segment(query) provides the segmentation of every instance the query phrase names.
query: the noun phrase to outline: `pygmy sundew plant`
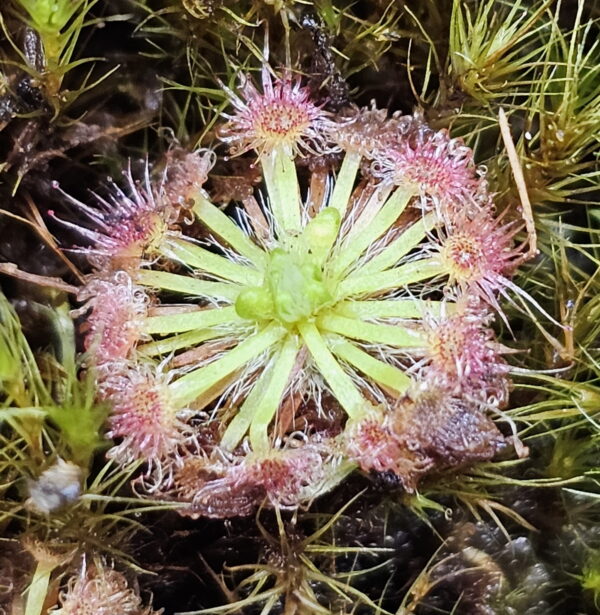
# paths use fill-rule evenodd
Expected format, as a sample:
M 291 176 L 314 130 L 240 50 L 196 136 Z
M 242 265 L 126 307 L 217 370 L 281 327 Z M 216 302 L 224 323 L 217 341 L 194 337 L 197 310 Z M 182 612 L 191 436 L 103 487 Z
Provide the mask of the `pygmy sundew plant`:
M 159 615 L 163 610 L 157 611 L 148 606 L 144 606 L 142 600 L 134 588 L 130 587 L 125 576 L 103 561 L 99 559 L 88 565 L 84 560 L 78 574 L 70 578 L 65 589 L 59 594 L 60 608 L 50 611 L 58 615 L 81 615 L 85 614 L 106 615 L 112 615 L 119 613 L 126 615 Z
M 234 111 L 220 133 L 236 155 L 255 150 L 266 190 L 259 199 L 246 199 L 233 218 L 213 204 L 202 184 L 212 160 L 212 152 L 192 153 L 156 186 L 144 188 L 153 197 L 125 196 L 122 209 L 111 218 L 103 213 L 97 243 L 107 258 L 86 291 L 89 301 L 86 345 L 99 366 L 100 388 L 114 406 L 109 435 L 122 439 L 110 454 L 126 463 L 133 455 L 149 462 L 142 482 L 148 489 L 189 505 L 183 514 L 218 516 L 247 514 L 265 498 L 276 506 L 293 507 L 324 492 L 354 468 L 394 473 L 408 490 L 424 472 L 491 457 L 508 443 L 488 416 L 507 402 L 509 368 L 490 325 L 521 254 L 513 244 L 514 228 L 495 219 L 483 172 L 474 165 L 470 150 L 443 131 L 434 133 L 418 116 L 388 118 L 384 110 L 351 110 L 334 117 L 312 102 L 309 92 L 288 76 L 275 80 L 264 68 L 262 91 L 244 75 L 240 96 L 231 94 Z M 164 219 L 161 224 L 135 226 L 141 232 L 132 236 L 130 219 L 154 220 L 169 210 L 164 204 L 176 202 L 190 209 L 204 234 L 202 240 L 190 239 Z M 337 170 L 324 174 L 322 163 L 304 185 L 305 164 L 337 152 L 342 162 Z M 139 254 L 151 244 L 155 257 L 119 272 L 129 239 Z M 158 305 L 164 295 L 180 294 L 185 303 Z

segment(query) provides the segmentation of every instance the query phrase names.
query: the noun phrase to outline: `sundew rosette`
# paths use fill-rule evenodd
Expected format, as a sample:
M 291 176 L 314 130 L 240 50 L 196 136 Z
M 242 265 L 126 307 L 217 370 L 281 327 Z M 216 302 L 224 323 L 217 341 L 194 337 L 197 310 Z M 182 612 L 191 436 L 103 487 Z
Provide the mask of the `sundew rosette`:
M 163 481 L 149 475 L 143 478 L 164 496 L 190 503 L 186 514 L 227 516 L 250 510 L 266 498 L 272 505 L 292 507 L 316 497 L 359 465 L 364 471 L 393 472 L 408 490 L 424 472 L 491 457 L 508 443 L 488 417 L 507 400 L 509 370 L 490 325 L 521 254 L 513 245 L 514 228 L 495 220 L 483 176 L 466 147 L 443 132 L 434 133 L 418 117 L 402 118 L 373 109 L 332 116 L 311 101 L 309 92 L 288 76 L 275 80 L 265 68 L 261 89 L 244 76 L 239 96 L 231 93 L 234 110 L 220 133 L 237 154 L 254 150 L 264 186 L 231 217 L 214 204 L 201 184 L 188 186 L 184 198 L 207 239 L 198 242 L 170 229 L 152 242 L 161 257 L 128 274 L 154 298 L 154 307 L 135 325 L 142 342 L 128 356 L 128 379 L 143 382 L 131 372 L 142 359 L 145 379 L 149 362 L 161 363 L 161 389 L 152 399 L 165 401 L 155 425 L 168 425 L 169 435 L 148 439 L 161 445 L 139 449 Z M 305 156 L 317 157 L 339 151 L 341 162 L 335 174 L 315 172 L 306 183 L 300 182 L 296 164 Z M 172 436 L 186 431 L 174 417 L 195 415 L 196 435 L 190 441 Z M 136 405 L 120 402 L 118 386 L 109 394 L 119 413 Z M 182 302 L 157 304 L 156 297 L 179 295 Z M 437 426 L 433 437 L 419 416 Z M 114 419 L 111 425 L 137 424 L 128 414 L 128 423 Z M 459 438 L 446 436 L 459 422 Z M 125 441 L 141 440 L 119 430 Z M 147 458 L 159 450 L 159 459 Z

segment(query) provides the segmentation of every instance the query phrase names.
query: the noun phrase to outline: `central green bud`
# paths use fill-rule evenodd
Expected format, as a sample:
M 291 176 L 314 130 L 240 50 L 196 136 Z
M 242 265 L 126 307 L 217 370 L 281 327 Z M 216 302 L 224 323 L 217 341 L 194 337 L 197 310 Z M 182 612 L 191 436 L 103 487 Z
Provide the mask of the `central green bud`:
M 321 269 L 308 257 L 299 257 L 286 253 L 282 250 L 277 249 L 272 252 L 269 273 L 269 284 L 276 318 L 285 324 L 294 324 L 312 315 L 324 304 L 330 301 L 331 297 L 325 286 Z
M 341 220 L 339 212 L 331 206 L 320 211 L 306 226 L 300 235 L 292 238 L 288 237 L 288 249 L 276 248 L 270 254 L 262 285 L 245 288 L 239 295 L 235 304 L 236 312 L 240 317 L 258 321 L 271 320 L 275 319 L 285 326 L 292 326 L 315 315 L 323 307 L 331 303 L 333 299 L 323 273 L 323 266 L 339 232 Z
M 271 252 L 270 259 L 263 285 L 244 289 L 237 298 L 235 307 L 239 316 L 254 320 L 276 319 L 286 326 L 293 325 L 313 315 L 324 305 L 331 301 L 331 296 L 324 281 L 321 267 L 315 263 L 311 255 L 293 254 L 278 248 Z

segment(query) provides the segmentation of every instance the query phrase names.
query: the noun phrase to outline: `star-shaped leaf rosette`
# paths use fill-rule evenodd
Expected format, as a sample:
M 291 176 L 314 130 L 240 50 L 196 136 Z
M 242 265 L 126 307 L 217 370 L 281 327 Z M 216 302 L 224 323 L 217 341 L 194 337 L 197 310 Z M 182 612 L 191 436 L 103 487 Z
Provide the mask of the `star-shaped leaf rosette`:
M 116 443 L 108 454 L 123 463 L 137 458 L 147 462 L 139 483 L 152 494 L 181 503 L 182 515 L 223 517 L 250 514 L 261 502 L 285 508 L 305 504 L 340 482 L 354 469 L 392 474 L 410 491 L 424 474 L 491 458 L 517 440 L 503 435 L 493 421 L 507 401 L 510 368 L 490 326 L 499 309 L 498 298 L 513 286 L 509 278 L 523 257 L 514 243 L 515 228 L 496 219 L 482 171 L 475 167 L 470 150 L 445 132 L 433 132 L 419 116 L 389 116 L 380 109 L 353 109 L 337 117 L 318 107 L 296 77 L 274 78 L 265 67 L 260 88 L 244 75 L 239 95 L 229 92 L 233 109 L 220 133 L 233 155 L 251 156 L 262 173 L 262 184 L 229 214 L 212 202 L 203 185 L 214 155 L 208 152 L 190 153 L 175 162 L 156 186 L 132 184 L 137 192 L 120 211 L 117 194 L 110 214 L 105 207 L 95 250 L 106 256 L 82 298 L 87 300 L 86 346 L 97 367 L 101 395 L 113 403 L 108 434 Z M 172 226 L 177 206 L 193 213 L 196 239 L 186 236 L 187 226 Z M 324 172 L 320 159 L 340 161 L 338 169 Z M 127 245 L 131 233 L 121 231 L 136 228 L 135 246 Z

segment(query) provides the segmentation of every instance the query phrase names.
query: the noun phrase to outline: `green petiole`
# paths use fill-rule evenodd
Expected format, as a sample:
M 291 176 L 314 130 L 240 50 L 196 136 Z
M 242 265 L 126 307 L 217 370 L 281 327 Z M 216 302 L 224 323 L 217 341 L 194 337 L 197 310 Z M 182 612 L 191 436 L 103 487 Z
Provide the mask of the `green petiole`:
M 300 194 L 294 159 L 290 153 L 286 153 L 283 148 L 277 148 L 261 159 L 261 163 L 272 213 L 281 231 L 295 233 L 301 229 L 300 201 Z
M 213 204 L 205 198 L 203 194 L 199 193 L 196 197 L 193 209 L 195 215 L 219 237 L 221 238 L 238 253 L 246 258 L 256 266 L 260 268 L 265 266 L 267 259 L 266 253 L 254 243 L 241 229 L 235 222 Z
M 353 366 L 367 376 L 380 384 L 392 389 L 400 394 L 405 392 L 409 387 L 411 383 L 411 379 L 403 372 L 395 366 L 380 361 L 350 342 L 338 336 L 332 336 L 330 346 L 333 352 L 340 358 Z
M 274 323 L 258 333 L 251 336 L 225 355 L 211 363 L 195 370 L 183 376 L 168 387 L 172 390 L 174 405 L 183 407 L 189 404 L 212 387 L 242 367 L 251 360 L 265 351 L 285 335 L 286 329 Z
M 414 195 L 413 191 L 408 191 L 398 188 L 381 208 L 366 227 L 362 228 L 346 238 L 341 250 L 333 260 L 331 264 L 331 270 L 334 275 L 340 275 L 354 263 L 355 263 L 367 248 L 387 231 L 398 219 Z M 359 228 L 358 222 L 355 228 Z
M 258 403 L 254 409 L 250 427 L 250 443 L 253 451 L 261 455 L 266 455 L 270 448 L 268 436 L 268 428 L 280 405 L 281 400 L 291 375 L 299 349 L 297 337 L 291 333 L 286 339 L 281 350 L 274 360 L 274 365 L 268 382 Z
M 370 323 L 329 313 L 325 313 L 317 319 L 319 327 L 324 330 L 342 335 L 349 338 L 377 344 L 384 344 L 401 348 L 421 348 L 425 343 L 423 336 L 420 332 L 394 325 Z
M 135 280 L 137 283 L 147 286 L 184 294 L 195 297 L 226 300 L 232 302 L 236 299 L 242 289 L 239 285 L 231 283 L 209 281 L 196 279 L 189 276 L 185 276 L 167 272 L 159 271 L 141 270 L 136 273 Z
M 429 258 L 409 262 L 399 267 L 375 274 L 350 276 L 341 282 L 338 287 L 338 298 L 384 292 L 391 289 L 395 289 L 428 279 L 447 272 L 447 268 L 442 265 L 437 259 Z
M 323 376 L 338 401 L 351 419 L 358 420 L 362 415 L 367 402 L 348 374 L 343 369 L 334 357 L 314 323 L 306 321 L 298 325 L 300 333 L 319 371 Z
M 237 315 L 234 305 L 220 308 L 210 308 L 176 314 L 171 314 L 146 318 L 143 322 L 143 331 L 149 334 L 159 334 L 164 335 L 189 331 L 196 329 L 204 329 L 218 325 L 235 324 L 240 324 L 246 321 Z
M 169 239 L 163 249 L 165 255 L 192 268 L 196 268 L 216 276 L 244 285 L 257 285 L 262 282 L 263 274 L 253 268 L 233 262 L 230 260 L 183 239 Z

